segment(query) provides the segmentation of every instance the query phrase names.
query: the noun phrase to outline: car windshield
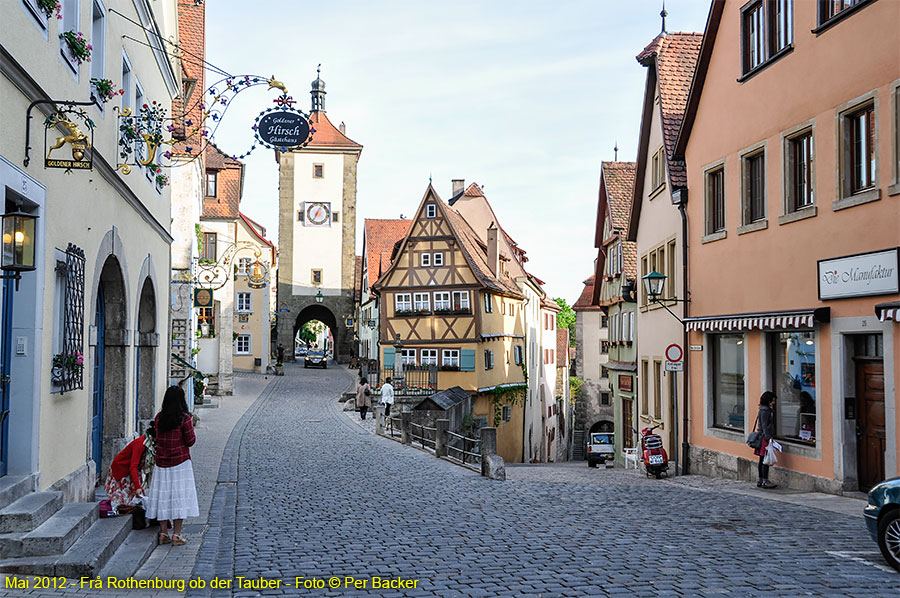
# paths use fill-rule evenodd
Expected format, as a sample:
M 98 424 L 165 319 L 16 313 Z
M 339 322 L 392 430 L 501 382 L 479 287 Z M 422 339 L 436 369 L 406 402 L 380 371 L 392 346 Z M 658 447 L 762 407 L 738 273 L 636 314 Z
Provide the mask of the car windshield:
M 596 433 L 591 434 L 591 440 L 592 444 L 614 444 L 614 434 Z
M 319 356 L 319 357 L 323 356 L 323 352 L 321 351 L 310 351 L 308 354 L 311 356 Z

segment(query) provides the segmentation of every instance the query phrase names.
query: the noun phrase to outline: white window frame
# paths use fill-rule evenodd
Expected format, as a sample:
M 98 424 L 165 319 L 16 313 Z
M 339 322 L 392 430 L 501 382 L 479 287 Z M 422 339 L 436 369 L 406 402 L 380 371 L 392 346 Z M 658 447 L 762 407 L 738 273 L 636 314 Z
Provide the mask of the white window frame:
M 511 405 L 503 405 L 501 411 L 501 418 L 503 422 L 509 422 L 511 419 Z
M 431 253 L 420 253 L 420 267 L 431 267 Z
M 494 354 L 493 350 L 484 350 L 485 365 L 485 370 L 489 370 L 494 368 Z
M 395 312 L 404 311 L 412 311 L 412 299 L 410 293 L 397 293 L 394 295 L 395 301 Z
M 37 4 L 36 0 L 22 0 L 22 5 L 26 13 L 30 15 L 42 33 L 44 33 L 46 40 L 49 27 L 49 18 Z
M 234 345 L 234 354 L 239 355 L 252 355 L 252 335 L 248 333 L 238 333 L 235 338 Z M 242 340 L 245 340 L 247 345 L 246 350 L 241 350 L 240 345 Z
M 416 365 L 416 349 L 403 348 L 400 355 L 401 363 L 405 366 Z
M 428 203 L 425 210 L 426 214 L 426 218 L 436 218 L 436 205 L 433 203 Z
M 93 48 L 91 57 L 90 70 L 90 74 L 91 78 L 104 79 L 105 75 L 106 27 L 106 10 L 101 0 L 92 0 L 91 5 L 91 43 Z M 92 98 L 101 114 L 104 113 L 104 108 L 105 104 L 100 98 L 92 83 L 91 88 Z
M 414 306 L 414 311 L 430 311 L 430 294 L 427 292 L 420 293 L 418 292 L 413 294 Z
M 136 75 L 134 78 L 134 102 L 133 113 L 135 116 L 139 115 L 142 106 L 146 101 L 143 87 Z M 145 171 L 145 176 L 150 179 L 149 173 L 151 169 L 140 164 L 139 160 L 144 158 L 145 145 L 141 139 L 134 140 L 135 165 L 137 169 Z
M 443 349 L 441 357 L 441 366 L 461 367 L 460 356 L 460 349 Z
M 493 313 L 493 303 L 492 294 L 488 292 L 484 292 L 484 307 L 485 313 Z
M 432 254 L 432 262 L 433 266 L 438 267 L 444 265 L 444 254 L 441 252 L 436 252 Z
M 62 18 L 58 20 L 60 34 L 69 31 L 79 32 L 80 28 L 80 0 L 60 0 L 62 9 L 61 14 Z M 59 40 L 60 56 L 62 60 L 69 68 L 72 72 L 73 77 L 78 81 L 79 73 L 79 65 L 71 51 L 67 41 L 60 36 Z
M 471 310 L 468 290 L 461 291 L 452 291 L 452 308 L 455 310 Z M 460 297 L 460 302 L 459 307 L 456 306 L 457 302 L 457 297 Z
M 434 291 L 434 297 L 433 302 L 435 311 L 440 310 L 448 310 L 452 309 L 452 305 L 451 296 L 450 292 L 446 291 Z
M 236 311 L 240 313 L 252 313 L 252 293 L 249 291 L 238 291 L 236 298 Z
M 249 268 L 252 262 L 252 259 L 247 257 L 243 257 L 238 259 L 237 266 L 237 275 L 247 275 L 249 271 Z
M 514 361 L 515 365 L 523 365 L 524 361 L 523 348 L 521 345 L 516 345 L 513 347 L 514 351 Z
M 421 349 L 420 352 L 421 365 L 438 365 L 438 349 Z

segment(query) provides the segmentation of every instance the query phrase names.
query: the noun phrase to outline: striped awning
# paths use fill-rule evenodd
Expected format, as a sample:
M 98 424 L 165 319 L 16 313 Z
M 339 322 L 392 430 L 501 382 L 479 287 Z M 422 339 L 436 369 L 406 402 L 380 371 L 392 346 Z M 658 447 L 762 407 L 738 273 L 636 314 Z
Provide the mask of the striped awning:
M 830 318 L 830 307 L 813 309 L 760 313 L 694 317 L 685 318 L 684 322 L 688 331 L 726 331 L 792 329 L 813 328 L 815 322 L 828 322 Z
M 900 322 L 900 302 L 888 302 L 875 305 L 875 311 L 876 315 L 881 322 L 888 320 L 892 320 L 895 322 Z

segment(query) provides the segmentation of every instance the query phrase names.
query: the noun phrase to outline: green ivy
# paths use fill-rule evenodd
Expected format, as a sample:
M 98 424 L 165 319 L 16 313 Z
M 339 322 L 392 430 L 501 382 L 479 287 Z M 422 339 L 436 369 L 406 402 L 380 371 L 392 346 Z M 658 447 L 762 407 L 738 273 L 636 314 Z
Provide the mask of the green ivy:
M 527 394 L 527 383 L 517 384 L 517 385 L 491 389 L 486 393 L 492 402 L 493 412 L 494 417 L 493 422 L 494 427 L 499 427 L 502 422 L 502 407 L 507 404 L 514 406 L 524 404 L 524 400 Z

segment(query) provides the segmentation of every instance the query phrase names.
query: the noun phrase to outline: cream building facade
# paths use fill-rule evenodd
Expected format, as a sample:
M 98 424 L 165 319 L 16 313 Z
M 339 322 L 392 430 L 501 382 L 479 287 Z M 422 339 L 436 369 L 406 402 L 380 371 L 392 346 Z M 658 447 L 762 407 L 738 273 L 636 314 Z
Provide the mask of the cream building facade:
M 35 490 L 53 487 L 64 492 L 66 501 L 90 499 L 98 474 L 104 474 L 113 456 L 155 413 L 167 381 L 166 343 L 159 338 L 167 334 L 170 243 L 170 189 L 157 183 L 154 173 L 134 166 L 129 176 L 117 169 L 119 133 L 115 107 L 133 107 L 154 101 L 167 108 L 180 92 L 180 75 L 164 52 L 159 38 L 177 38 L 176 1 L 75 0 L 62 2 L 61 18 L 44 13 L 34 0 L 0 3 L 0 102 L 3 126 L 0 136 L 0 188 L 4 190 L 6 212 L 17 209 L 37 216 L 35 271 L 23 273 L 19 288 L 6 280 L 1 291 L 4 308 L 0 328 L 3 380 L 0 391 L 5 418 L 0 426 L 0 476 L 20 477 Z M 83 109 L 94 125 L 91 171 L 44 168 L 44 122 L 52 103 L 44 103 L 31 110 L 30 164 L 23 165 L 28 107 L 34 101 L 88 101 L 92 96 L 91 77 L 111 79 L 125 94 Z M 84 31 L 93 48 L 90 62 L 78 62 L 59 35 L 66 31 Z M 70 145 L 54 151 L 53 158 L 68 159 Z M 51 141 L 61 134 L 54 127 L 46 132 Z M 105 10 L 114 8 L 140 26 Z
M 236 240 L 239 246 L 248 248 L 237 254 L 235 260 L 233 330 L 233 371 L 265 373 L 269 365 L 272 352 L 271 339 L 271 300 L 270 296 L 272 275 L 265 277 L 276 265 L 276 250 L 273 244 L 266 239 L 263 227 L 243 214 L 236 222 Z

